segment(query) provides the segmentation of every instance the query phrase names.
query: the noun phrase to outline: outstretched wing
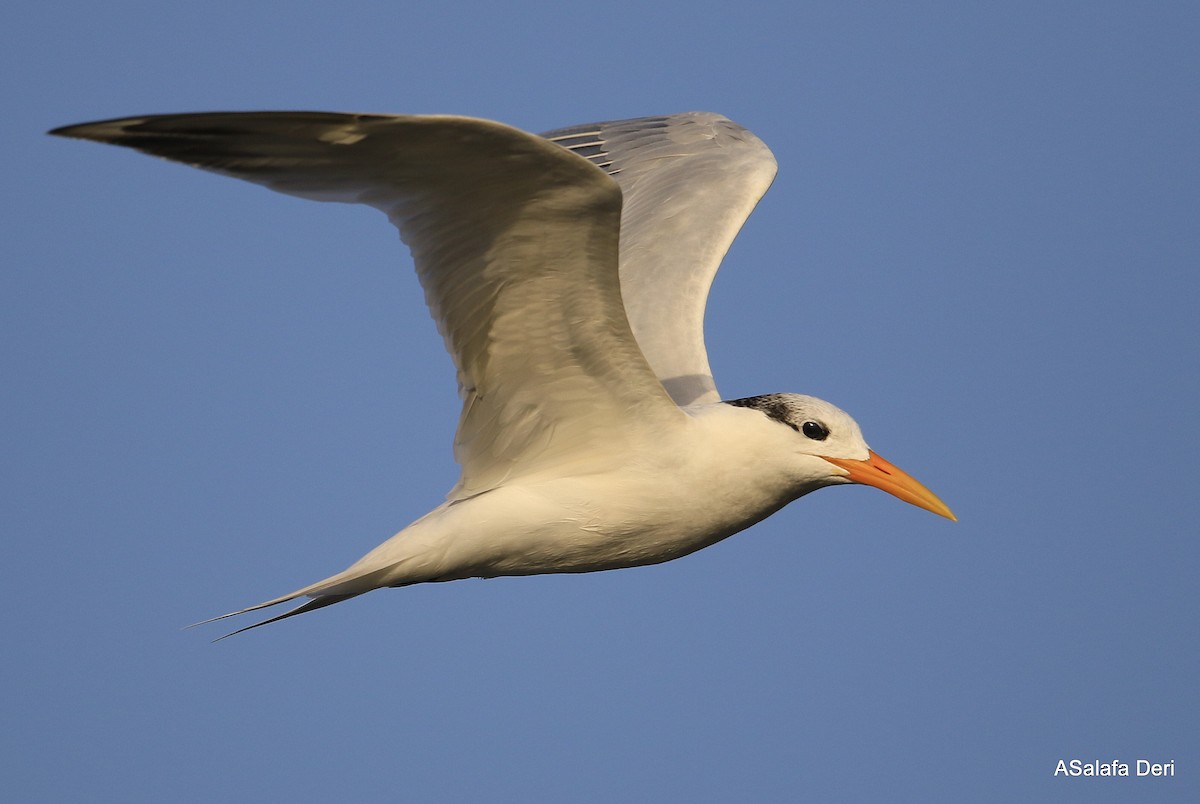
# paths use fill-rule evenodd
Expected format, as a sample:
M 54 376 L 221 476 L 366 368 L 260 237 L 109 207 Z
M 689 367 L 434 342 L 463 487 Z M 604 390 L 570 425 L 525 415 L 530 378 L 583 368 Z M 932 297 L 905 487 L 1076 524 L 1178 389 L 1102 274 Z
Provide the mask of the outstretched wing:
M 622 198 L 617 184 L 593 164 L 541 138 L 495 122 L 454 116 L 387 116 L 305 112 L 170 114 L 65 126 L 50 133 L 122 145 L 309 199 L 367 204 L 386 212 L 409 246 L 430 307 L 457 366 L 463 409 L 455 444 L 463 475 L 451 498 L 466 496 L 492 488 L 507 478 L 540 473 L 610 469 L 621 459 L 624 447 L 648 440 L 668 426 L 681 426 L 684 417 L 650 369 L 631 332 L 621 298 L 618 273 L 618 239 Z
M 703 316 L 709 289 L 716 272 L 733 239 L 776 175 L 776 163 L 768 147 L 750 132 L 718 114 L 699 112 L 589 124 L 548 132 L 542 136 L 592 161 L 616 180 L 625 196 L 621 222 L 620 277 L 625 306 L 634 335 L 652 368 L 678 405 L 720 401 L 704 347 Z

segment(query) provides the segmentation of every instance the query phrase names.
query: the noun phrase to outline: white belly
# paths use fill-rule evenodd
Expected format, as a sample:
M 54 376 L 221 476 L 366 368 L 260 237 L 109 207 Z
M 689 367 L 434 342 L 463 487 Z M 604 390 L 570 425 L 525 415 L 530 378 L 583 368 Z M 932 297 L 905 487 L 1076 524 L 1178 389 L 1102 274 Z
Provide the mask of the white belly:
M 676 445 L 659 443 L 618 468 L 592 474 L 522 478 L 486 492 L 440 506 L 372 551 L 337 579 L 365 579 L 369 575 L 372 588 L 473 577 L 595 571 L 660 563 L 699 550 L 750 526 L 812 488 L 791 478 L 768 448 L 747 442 L 759 437 L 761 428 L 778 426 L 759 416 L 746 414 L 743 419 L 753 427 L 747 434 L 722 425 L 727 442 L 707 443 L 703 423 L 681 435 Z M 767 446 L 778 433 L 768 429 L 760 435 Z

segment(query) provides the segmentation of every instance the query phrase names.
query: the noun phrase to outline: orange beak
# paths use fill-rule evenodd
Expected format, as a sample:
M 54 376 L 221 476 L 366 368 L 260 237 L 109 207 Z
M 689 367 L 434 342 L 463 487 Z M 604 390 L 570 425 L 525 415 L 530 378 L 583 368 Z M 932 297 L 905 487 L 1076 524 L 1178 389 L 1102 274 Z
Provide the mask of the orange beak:
M 904 501 L 954 521 L 958 520 L 948 507 L 937 497 L 918 481 L 872 451 L 869 451 L 869 457 L 865 460 L 834 458 L 823 456 L 825 460 L 845 470 L 852 482 L 873 486 L 893 495 Z

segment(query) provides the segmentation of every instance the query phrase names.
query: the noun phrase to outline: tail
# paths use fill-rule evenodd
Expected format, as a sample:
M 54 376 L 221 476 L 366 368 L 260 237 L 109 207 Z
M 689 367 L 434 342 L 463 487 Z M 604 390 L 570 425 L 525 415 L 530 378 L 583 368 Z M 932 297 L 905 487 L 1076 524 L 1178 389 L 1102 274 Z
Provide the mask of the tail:
M 388 571 L 387 567 L 361 576 L 348 570 L 316 583 L 276 598 L 186 626 L 192 628 L 270 607 L 302 597 L 311 598 L 299 606 L 283 613 L 238 629 L 217 638 L 215 642 L 252 629 L 347 600 L 379 587 L 377 579 Z

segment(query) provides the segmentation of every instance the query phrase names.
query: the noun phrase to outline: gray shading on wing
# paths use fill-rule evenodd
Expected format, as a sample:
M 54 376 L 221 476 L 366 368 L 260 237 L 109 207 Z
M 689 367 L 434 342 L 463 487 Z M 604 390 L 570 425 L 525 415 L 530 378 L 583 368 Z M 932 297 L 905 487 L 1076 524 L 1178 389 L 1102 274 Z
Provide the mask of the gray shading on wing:
M 712 280 L 733 239 L 776 175 L 776 162 L 766 145 L 749 131 L 718 114 L 697 112 L 581 125 L 544 133 L 544 137 L 592 161 L 615 179 L 624 193 L 620 249 L 621 288 L 633 333 L 653 370 L 679 406 L 720 401 L 709 365 L 703 337 L 704 310 Z
M 620 461 L 623 447 L 643 441 L 685 419 L 651 370 L 632 335 L 621 300 L 618 273 L 618 232 L 622 199 L 617 184 L 589 162 L 538 137 L 494 122 L 453 116 L 395 116 L 300 112 L 254 112 L 166 115 L 120 119 L 60 128 L 51 133 L 118 144 L 309 199 L 367 204 L 386 213 L 409 246 L 432 313 L 456 363 L 463 407 L 454 448 L 463 473 L 450 499 L 478 494 L 516 476 L 609 468 Z

